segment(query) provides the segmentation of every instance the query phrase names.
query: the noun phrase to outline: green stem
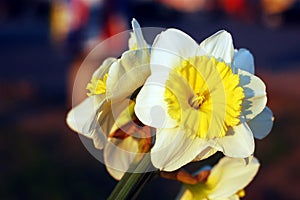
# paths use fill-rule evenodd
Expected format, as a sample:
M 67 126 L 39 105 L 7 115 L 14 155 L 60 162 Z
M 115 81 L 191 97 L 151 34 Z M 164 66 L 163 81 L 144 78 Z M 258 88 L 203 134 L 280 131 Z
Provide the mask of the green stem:
M 130 167 L 130 172 L 126 172 L 122 178 L 118 183 L 108 198 L 108 200 L 124 200 L 135 199 L 144 187 L 157 173 L 150 168 L 154 168 L 153 167 L 151 163 L 150 154 L 146 154 L 138 164 L 135 164 Z M 141 172 L 146 172 L 144 173 L 139 173 Z

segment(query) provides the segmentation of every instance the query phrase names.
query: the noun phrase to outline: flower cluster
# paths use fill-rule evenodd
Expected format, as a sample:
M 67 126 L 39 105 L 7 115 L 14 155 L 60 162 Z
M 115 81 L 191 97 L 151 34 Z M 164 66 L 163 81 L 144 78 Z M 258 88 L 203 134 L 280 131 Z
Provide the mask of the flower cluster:
M 67 123 L 73 130 L 93 140 L 96 148 L 103 149 L 104 161 L 109 173 L 115 178 L 119 180 L 128 169 L 131 163 L 136 162 L 146 153 L 150 153 L 152 165 L 160 171 L 173 172 L 194 161 L 200 161 L 211 156 L 220 150 L 225 156 L 210 171 L 209 175 L 197 184 L 187 184 L 179 197 L 183 199 L 237 199 L 243 192 L 243 188 L 253 179 L 259 167 L 259 161 L 253 157 L 254 149 L 254 138 L 262 139 L 270 132 L 273 122 L 273 115 L 271 111 L 266 105 L 267 101 L 265 83 L 254 74 L 254 60 L 252 54 L 246 49 L 234 49 L 232 38 L 230 34 L 224 30 L 216 33 L 198 44 L 187 34 L 177 29 L 168 29 L 157 35 L 152 45 L 148 45 L 144 38 L 140 26 L 134 18 L 132 22 L 133 31 L 129 40 L 129 50 L 125 51 L 120 58 L 107 58 L 94 73 L 87 87 L 88 93 L 87 99 L 72 109 L 67 116 Z

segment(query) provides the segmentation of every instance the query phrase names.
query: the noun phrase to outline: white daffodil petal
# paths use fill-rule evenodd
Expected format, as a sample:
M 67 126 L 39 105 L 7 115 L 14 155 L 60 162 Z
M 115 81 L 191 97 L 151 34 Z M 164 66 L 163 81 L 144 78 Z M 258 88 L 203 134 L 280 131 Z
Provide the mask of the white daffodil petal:
M 233 61 L 231 66 L 232 68 L 234 73 L 238 72 L 237 71 L 237 69 L 241 69 L 248 72 L 252 74 L 254 74 L 255 71 L 254 66 L 254 60 L 253 56 L 249 50 L 242 48 L 240 49 L 234 53 L 234 56 Z
M 231 63 L 234 53 L 234 49 L 231 34 L 224 30 L 220 30 L 222 31 L 219 31 L 208 38 L 201 42 L 200 47 L 200 49 L 204 50 L 208 55 L 215 57 L 215 58 L 224 60 L 227 63 Z
M 208 147 L 205 149 L 199 154 L 197 156 L 193 161 L 198 161 L 203 160 L 210 157 L 211 156 L 215 154 L 218 150 L 211 147 Z
M 113 63 L 116 61 L 117 61 L 117 59 L 112 57 L 108 57 L 110 58 L 106 58 L 98 69 L 93 73 L 93 77 L 97 78 L 98 79 L 102 78 L 107 72 L 109 68 L 112 64 Z
M 160 78 L 157 76 L 150 76 L 145 84 L 139 93 L 136 99 L 135 111 L 136 115 L 141 122 L 146 125 L 157 128 L 172 128 L 176 126 L 177 122 L 173 119 L 169 117 L 167 104 L 164 100 L 164 96 L 165 90 L 164 86 L 159 82 Z
M 128 169 L 130 165 L 134 160 L 136 156 L 139 149 L 138 146 L 138 141 L 132 137 L 128 137 L 124 139 L 122 139 L 110 138 L 106 145 L 104 149 L 104 161 L 109 174 L 117 180 L 120 180 L 124 174 Z
M 192 161 L 199 153 L 207 147 L 207 143 L 203 140 L 197 137 L 193 138 L 187 137 L 186 133 L 178 127 L 173 129 L 157 129 L 156 136 L 156 141 L 151 151 L 151 160 L 154 166 L 159 169 L 165 171 L 173 171 Z
M 107 80 L 106 84 L 107 86 L 106 90 L 107 98 L 110 98 L 114 100 L 119 99 L 123 99 L 132 95 L 134 91 L 143 85 L 147 78 L 150 74 L 149 61 L 149 54 L 148 50 L 137 50 L 135 51 L 128 51 L 124 53 L 120 59 L 112 64 L 109 71 Z
M 244 91 L 245 97 L 242 103 L 242 115 L 245 116 L 246 120 L 250 120 L 254 118 L 257 115 L 262 112 L 266 105 L 267 99 L 266 93 L 266 89 L 265 85 L 262 80 L 255 76 L 250 73 L 240 69 L 238 69 L 238 73 L 240 77 L 240 85 L 243 89 Z
M 212 188 L 208 196 L 210 200 L 211 199 L 220 199 L 227 198 L 235 194 L 240 190 L 247 186 L 252 180 L 257 173 L 260 165 L 258 160 L 254 157 L 251 162 L 247 165 L 243 159 L 225 157 L 220 160 L 218 164 L 213 167 L 206 183 L 208 185 Z
M 104 100 L 104 95 L 94 95 L 87 98 L 82 102 L 78 105 L 73 108 L 72 109 L 68 114 L 66 120 L 67 123 L 69 127 L 73 130 L 77 132 L 85 135 L 89 135 L 90 134 L 89 130 L 90 126 L 92 123 L 100 106 L 103 104 Z
M 96 148 L 101 149 L 102 149 L 104 144 L 105 136 L 101 130 L 99 129 L 99 125 L 97 121 L 97 113 L 99 109 L 104 103 L 104 95 L 94 95 L 92 96 L 87 98 L 82 102 L 78 105 L 73 108 L 68 114 L 66 120 L 66 121 L 69 127 L 73 130 L 85 136 L 94 140 L 95 146 Z
M 211 142 L 211 146 L 224 153 L 226 156 L 238 158 L 244 158 L 248 157 L 253 154 L 254 150 L 254 140 L 253 135 L 250 129 L 247 124 L 247 123 L 244 122 L 236 126 L 229 128 L 228 133 L 227 131 L 227 136 L 216 139 L 214 143 Z
M 226 198 L 222 198 L 219 200 L 240 200 L 239 196 L 235 194 L 231 196 Z
M 100 127 L 97 123 L 97 127 L 93 130 L 92 131 L 91 136 L 87 138 L 89 138 L 93 140 L 93 144 L 96 149 L 101 149 L 99 150 L 103 149 L 104 146 L 107 140 L 107 136 L 100 130 L 102 129 L 98 127 Z
M 180 30 L 174 29 L 167 29 L 167 30 L 158 35 L 155 39 L 151 49 L 151 70 L 152 74 L 158 73 L 159 75 L 161 72 L 161 67 L 168 68 L 170 69 L 177 66 L 181 63 L 181 60 L 190 57 L 195 56 L 198 48 L 198 44 L 188 35 Z
M 262 139 L 267 136 L 270 132 L 272 128 L 274 119 L 272 111 L 267 107 L 265 107 L 263 111 L 254 118 L 248 122 L 248 124 L 253 133 L 254 137 L 258 139 Z
M 144 39 L 141 28 L 139 24 L 136 19 L 133 18 L 131 24 L 132 24 L 133 32 L 128 42 L 129 44 L 129 48 L 133 50 L 137 49 L 148 48 L 148 46 L 145 40 Z

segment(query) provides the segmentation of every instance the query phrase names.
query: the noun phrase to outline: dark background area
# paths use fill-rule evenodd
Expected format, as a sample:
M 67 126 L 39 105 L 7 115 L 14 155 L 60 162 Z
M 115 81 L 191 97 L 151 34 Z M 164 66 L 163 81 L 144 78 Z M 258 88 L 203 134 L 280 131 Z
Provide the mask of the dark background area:
M 83 146 L 77 134 L 68 129 L 65 123 L 66 112 L 71 108 L 67 79 L 71 63 L 77 59 L 79 48 L 74 51 L 69 49 L 68 44 L 54 43 L 50 33 L 50 14 L 51 4 L 47 1 L 0 1 L 0 8 L 0 161 L 0 199 L 105 199 L 110 193 L 117 182 L 108 175 L 104 165 L 96 160 Z M 129 5 L 124 19 L 130 22 L 132 17 L 136 18 L 143 27 L 173 27 L 178 28 L 189 34 L 199 42 L 220 29 L 226 29 L 233 35 L 234 43 L 236 48 L 246 47 L 254 54 L 257 75 L 265 81 L 269 98 L 268 105 L 274 111 L 275 121 L 273 129 L 269 136 L 263 140 L 256 142 L 256 154 L 262 165 L 258 175 L 252 183 L 246 188 L 246 199 L 254 199 L 293 200 L 300 199 L 300 148 L 299 144 L 300 124 L 300 89 L 300 9 L 299 2 L 295 1 L 290 7 L 275 14 L 265 13 L 261 6 L 255 6 L 260 1 L 250 1 L 249 9 L 241 14 L 229 12 L 220 5 L 188 12 L 152 1 L 128 1 Z M 157 179 L 150 183 L 143 191 L 139 199 L 175 199 L 181 184 L 168 180 Z

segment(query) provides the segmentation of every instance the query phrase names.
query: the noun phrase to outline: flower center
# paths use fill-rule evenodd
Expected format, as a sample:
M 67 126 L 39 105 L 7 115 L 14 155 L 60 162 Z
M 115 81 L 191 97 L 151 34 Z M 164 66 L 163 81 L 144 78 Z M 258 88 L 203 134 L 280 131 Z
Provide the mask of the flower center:
M 89 90 L 89 93 L 86 94 L 89 96 L 100 94 L 102 94 L 106 92 L 106 82 L 108 75 L 109 74 L 105 74 L 102 79 L 97 79 L 96 77 L 92 77 L 90 84 L 89 82 L 86 88 L 87 89 Z
M 191 106 L 196 109 L 199 109 L 201 105 L 205 99 L 205 96 L 201 94 L 197 93 L 199 94 L 195 94 L 197 95 L 193 97 L 190 103 Z
M 239 76 L 232 73 L 231 67 L 222 61 L 218 61 L 214 58 L 210 58 L 206 56 L 197 56 L 184 60 L 181 65 L 172 69 L 169 74 L 169 78 L 166 82 L 165 99 L 168 106 L 168 113 L 170 117 L 177 121 L 178 125 L 190 131 L 197 136 L 203 138 L 212 138 L 225 136 L 229 126 L 234 126 L 240 123 L 239 117 L 241 112 L 241 104 L 244 97 L 244 91 L 239 85 Z

